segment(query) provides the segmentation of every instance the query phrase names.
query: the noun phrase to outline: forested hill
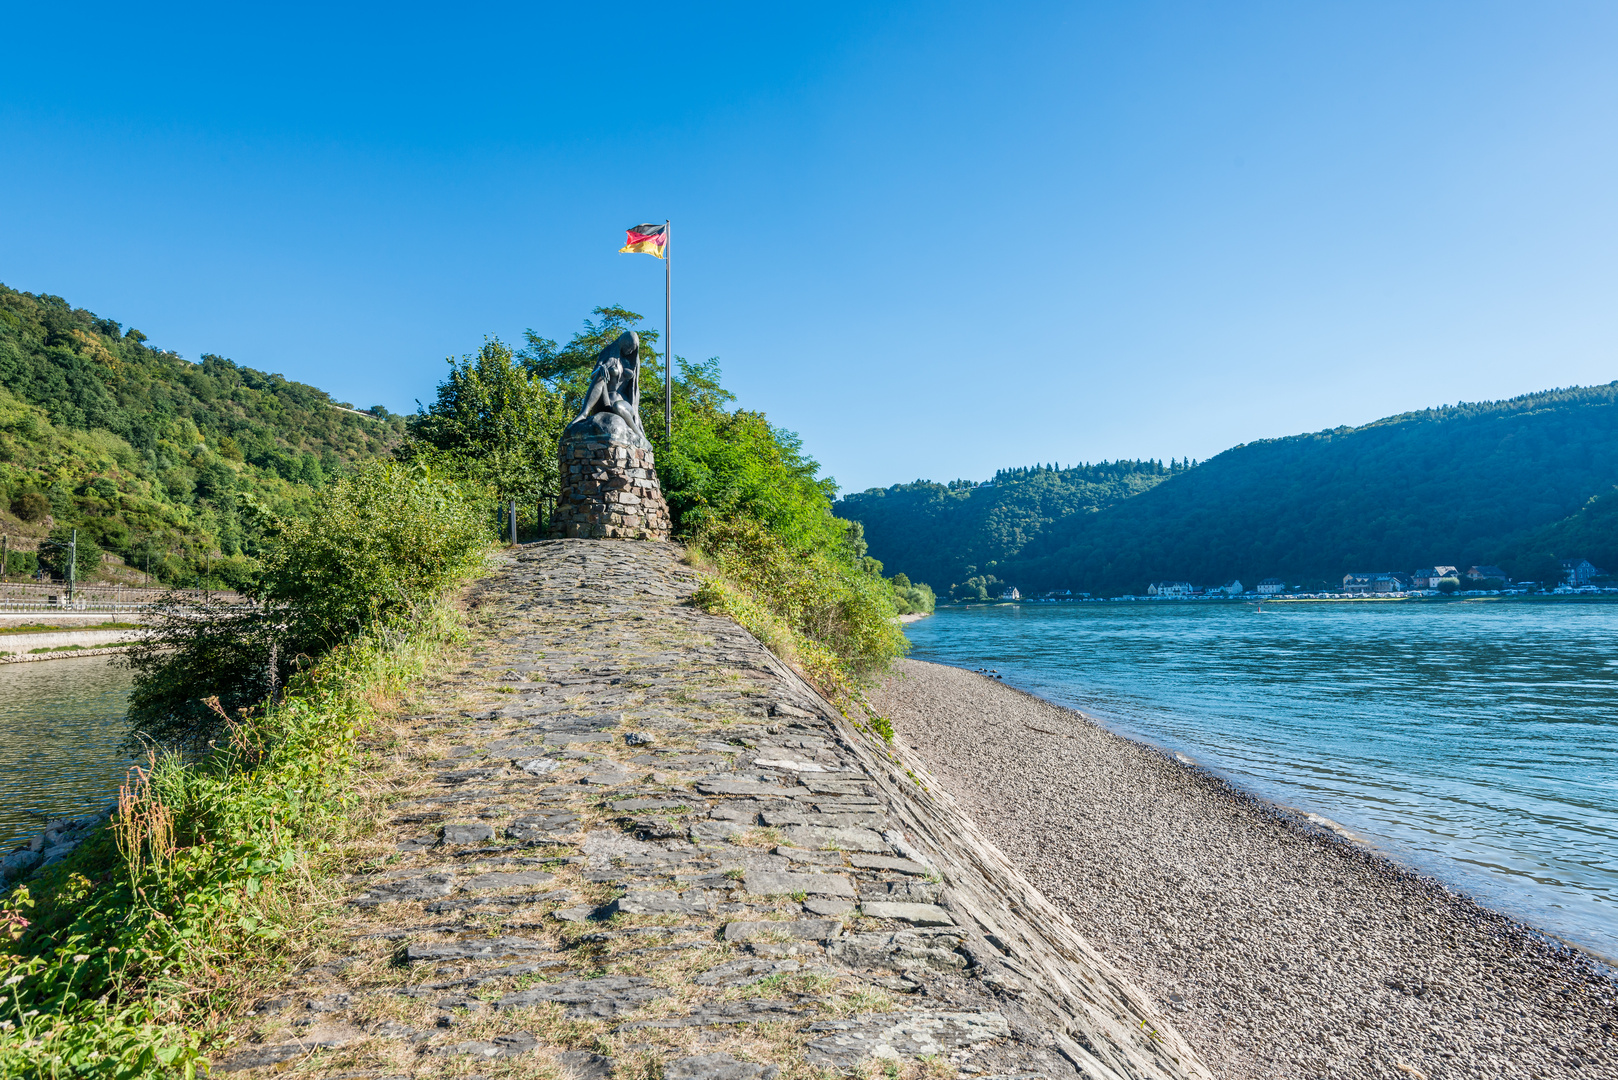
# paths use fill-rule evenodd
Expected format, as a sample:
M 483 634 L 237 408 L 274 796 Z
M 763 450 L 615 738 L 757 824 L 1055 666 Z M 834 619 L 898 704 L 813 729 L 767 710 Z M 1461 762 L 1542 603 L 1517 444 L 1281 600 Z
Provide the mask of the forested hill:
M 1585 558 L 1618 569 L 1618 547 L 1606 525 L 1618 519 L 1612 497 L 1618 481 L 1618 384 L 1614 384 L 1549 391 L 1504 401 L 1466 404 L 1397 415 L 1370 424 L 1241 445 L 1091 514 L 1068 514 L 996 560 L 995 575 L 1028 593 L 1067 588 L 1104 595 L 1144 592 L 1149 582 L 1166 579 L 1216 585 L 1237 577 L 1249 585 L 1271 575 L 1308 588 L 1339 582 L 1345 572 L 1407 570 L 1430 565 L 1496 563 L 1518 577 L 1534 575 L 1549 556 Z M 865 526 L 872 554 L 897 571 L 911 573 L 906 558 L 921 558 L 918 536 L 948 547 L 927 556 L 935 586 L 962 582 L 994 555 L 935 530 L 929 514 L 890 514 L 880 531 Z M 864 502 L 844 502 L 844 514 L 862 519 Z M 1009 514 L 1022 503 L 1010 489 L 1001 497 Z
M 1122 461 L 1062 468 L 1050 465 L 1001 470 L 988 484 L 958 479 L 947 484 L 922 481 L 850 494 L 836 504 L 837 515 L 861 522 L 872 554 L 890 568 L 918 581 L 928 581 L 942 594 L 942 584 L 998 574 L 1000 564 L 1013 558 L 1054 525 L 1076 515 L 1090 514 L 1145 491 L 1190 467 L 1188 462 Z
M 81 538 L 172 581 L 195 581 L 205 569 L 222 586 L 250 559 L 253 536 L 242 502 L 247 495 L 271 510 L 293 506 L 344 462 L 382 453 L 402 436 L 404 419 L 375 408 L 365 416 L 341 410 L 323 391 L 206 354 L 198 364 L 146 344 L 146 336 L 52 296 L 24 293 L 0 285 L 0 529 L 25 548 L 49 531 L 79 527 Z M 32 556 L 25 556 L 20 569 L 30 569 Z

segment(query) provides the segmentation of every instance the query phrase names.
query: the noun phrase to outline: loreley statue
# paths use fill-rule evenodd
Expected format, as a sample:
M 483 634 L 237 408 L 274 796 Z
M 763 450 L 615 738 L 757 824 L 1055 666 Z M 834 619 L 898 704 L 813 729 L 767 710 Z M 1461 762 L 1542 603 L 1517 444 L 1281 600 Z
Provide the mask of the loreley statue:
M 639 337 L 634 331 L 626 331 L 599 353 L 581 414 L 566 429 L 563 439 L 598 437 L 650 450 L 639 415 L 640 385 Z
M 639 413 L 641 366 L 639 337 L 627 330 L 598 354 L 583 408 L 578 416 L 564 431 L 559 445 L 560 493 L 548 530 L 552 537 L 623 539 L 668 539 L 672 525 L 657 478 L 652 446 L 645 435 Z

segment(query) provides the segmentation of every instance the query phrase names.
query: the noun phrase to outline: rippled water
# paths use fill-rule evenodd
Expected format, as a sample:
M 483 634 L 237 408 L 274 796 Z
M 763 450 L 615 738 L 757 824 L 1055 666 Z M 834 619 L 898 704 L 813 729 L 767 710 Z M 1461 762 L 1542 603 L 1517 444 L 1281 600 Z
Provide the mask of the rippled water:
M 1618 605 L 1457 602 L 1440 604 L 1242 604 L 1114 603 L 1023 605 L 946 609 L 907 628 L 918 659 L 998 670 L 1010 684 L 1089 713 L 1120 732 L 1184 753 L 1251 792 L 1333 820 L 1391 857 L 1426 870 L 1493 907 L 1609 958 L 1618 957 Z
M 130 761 L 116 746 L 125 733 L 124 718 L 132 674 L 103 656 L 0 665 L 0 844 L 9 845 L 39 832 L 45 818 L 76 815 L 105 807 L 114 798 Z

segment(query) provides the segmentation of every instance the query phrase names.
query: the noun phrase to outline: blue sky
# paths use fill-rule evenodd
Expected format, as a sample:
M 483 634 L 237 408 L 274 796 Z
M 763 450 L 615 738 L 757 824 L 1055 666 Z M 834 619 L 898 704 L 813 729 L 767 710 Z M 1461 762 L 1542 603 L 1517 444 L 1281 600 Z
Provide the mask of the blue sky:
M 845 488 L 989 475 L 999 466 L 1123 457 L 1207 457 L 1239 442 L 1373 419 L 1406 409 L 1618 378 L 1618 8 L 1603 3 L 790 4 L 171 7 L 159 14 L 118 7 L 40 5 L 8 12 L 8 57 L 0 69 L 0 281 L 116 317 L 193 360 L 206 351 L 322 386 L 341 400 L 405 411 L 431 396 L 447 355 L 472 351 L 487 333 L 518 341 L 526 326 L 565 339 L 595 304 L 624 303 L 662 324 L 661 264 L 615 252 L 627 224 L 673 218 L 677 353 L 719 358 L 742 403 L 795 430 Z

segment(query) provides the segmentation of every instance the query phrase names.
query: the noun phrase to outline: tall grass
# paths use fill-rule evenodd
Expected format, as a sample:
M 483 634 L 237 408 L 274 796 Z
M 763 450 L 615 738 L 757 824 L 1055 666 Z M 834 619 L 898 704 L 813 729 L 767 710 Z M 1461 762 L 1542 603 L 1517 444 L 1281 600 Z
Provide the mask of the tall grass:
M 870 706 L 863 693 L 864 686 L 908 650 L 908 643 L 897 623 L 889 583 L 826 551 L 791 547 L 766 526 L 748 517 L 709 521 L 692 540 L 693 558 L 716 571 L 698 589 L 693 601 L 710 612 L 726 614 L 744 626 L 784 661 L 792 665 L 850 718 L 889 740 L 893 734 L 890 723 Z
M 290 898 L 307 880 L 313 860 L 340 830 L 354 767 L 356 739 L 383 700 L 421 669 L 427 657 L 460 630 L 444 596 L 479 567 L 491 538 L 476 509 L 477 494 L 408 466 L 374 462 L 322 491 L 315 520 L 286 523 L 269 561 L 269 584 L 253 621 L 224 624 L 206 641 L 182 634 L 138 665 L 148 708 L 134 719 L 174 718 L 147 730 L 215 733 L 200 757 L 151 743 L 144 764 L 130 771 L 110 827 L 0 903 L 0 1036 L 0 1077 L 194 1077 L 204 1065 L 204 1041 L 211 1026 L 235 1012 L 249 978 L 286 961 L 296 905 Z M 298 648 L 299 660 L 279 693 L 266 698 L 258 646 L 266 628 Z M 223 705 L 219 685 L 238 690 Z M 219 648 L 218 635 L 239 637 Z M 195 750 L 197 738 L 175 740 Z
M 356 735 L 374 714 L 371 701 L 402 686 L 437 648 L 460 633 L 455 614 L 438 604 L 412 625 L 377 626 L 337 648 L 294 680 L 283 699 L 260 712 L 233 720 L 229 745 L 203 761 L 188 764 L 172 753 L 153 751 L 124 786 L 112 826 L 29 886 L 18 887 L 0 907 L 0 929 L 11 932 L 0 960 L 0 1077 L 193 1077 L 202 1061 L 202 1039 L 211 1021 L 230 1012 L 244 973 L 285 962 L 285 888 L 337 832 L 352 774 Z

